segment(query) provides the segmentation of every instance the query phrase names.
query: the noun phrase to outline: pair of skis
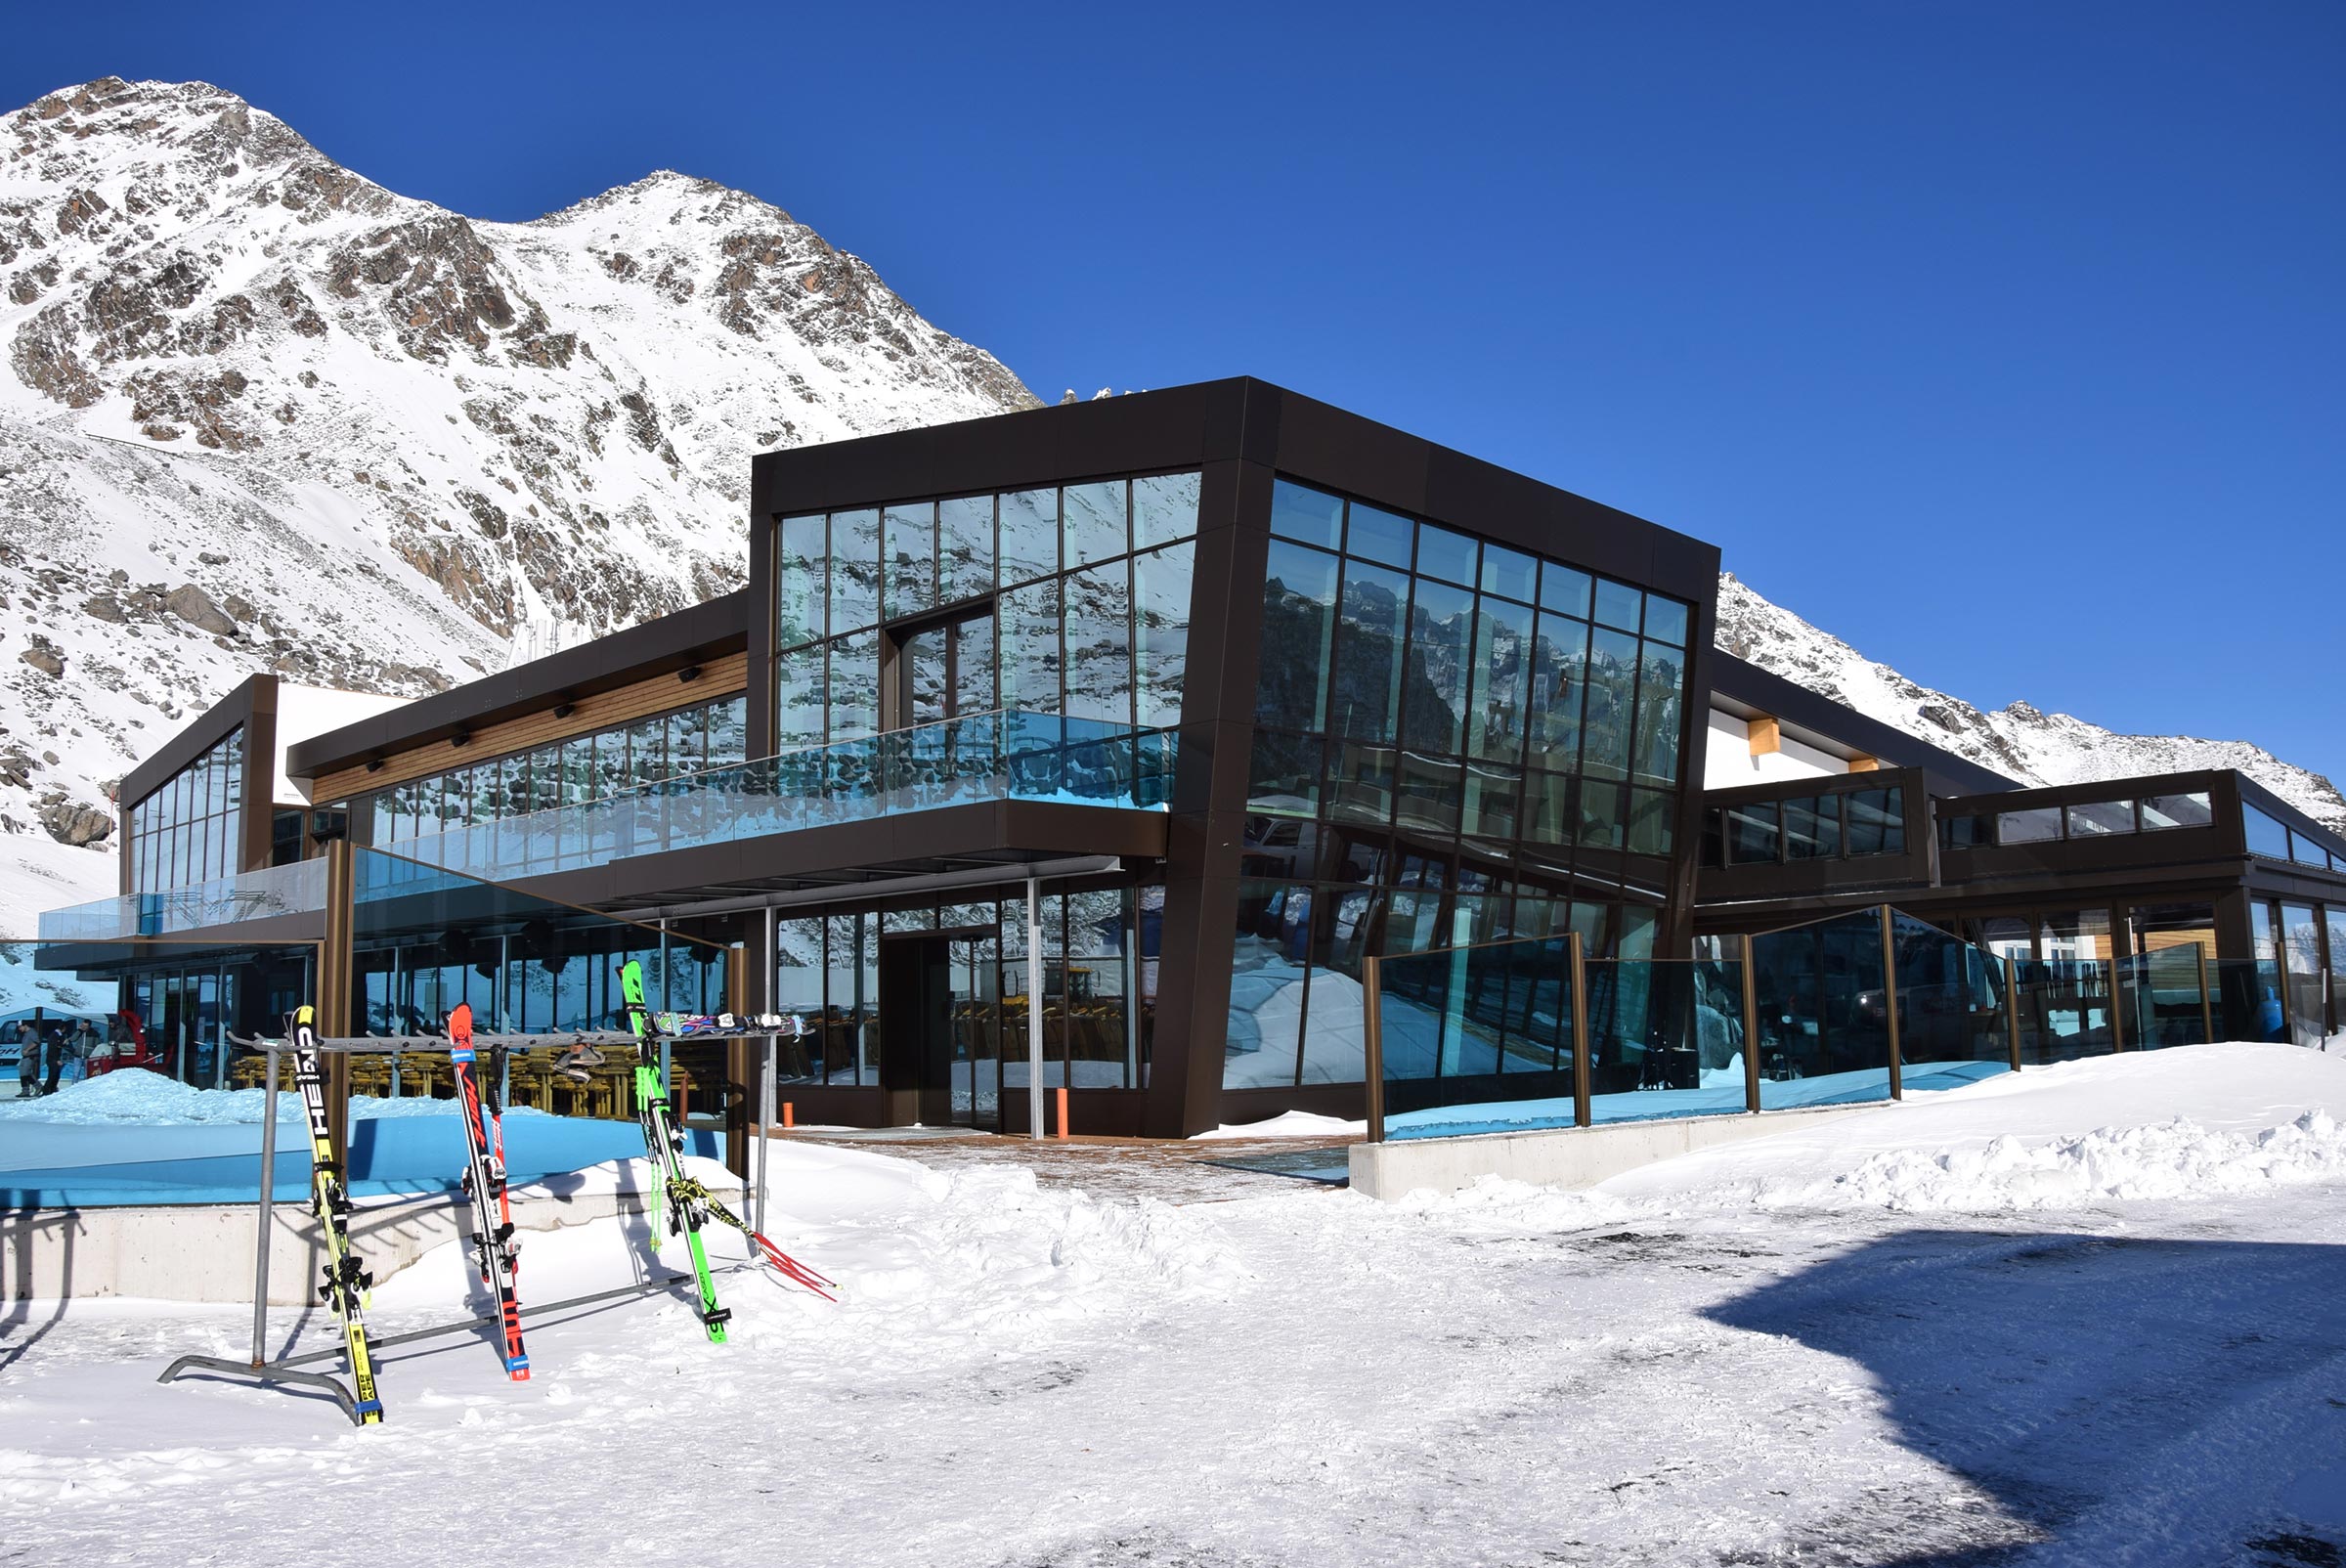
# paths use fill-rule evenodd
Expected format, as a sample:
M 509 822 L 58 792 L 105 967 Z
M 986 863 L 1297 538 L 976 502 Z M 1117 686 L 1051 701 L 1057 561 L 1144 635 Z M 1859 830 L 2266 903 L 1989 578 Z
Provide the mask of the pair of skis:
M 794 1283 L 828 1300 L 836 1283 L 796 1261 L 731 1210 L 682 1167 L 683 1132 L 673 1121 L 672 1104 L 656 1046 L 659 1037 L 711 1033 L 766 1032 L 782 1024 L 779 1016 L 760 1020 L 753 1029 L 747 1020 L 651 1013 L 646 1004 L 641 965 L 630 959 L 621 969 L 623 1001 L 630 1027 L 636 1040 L 635 1089 L 638 1114 L 652 1170 L 651 1208 L 655 1227 L 685 1237 L 693 1266 L 702 1321 L 712 1342 L 723 1342 L 731 1310 L 719 1307 L 700 1230 L 713 1218 L 748 1236 L 760 1258 Z
M 502 1362 L 512 1381 L 529 1380 L 530 1373 L 520 1322 L 517 1292 L 518 1243 L 510 1208 L 503 1153 L 500 1093 L 493 1088 L 485 1103 L 476 1059 L 472 1014 L 468 1004 L 459 1004 L 450 1015 L 447 1026 L 460 1113 L 466 1131 L 467 1162 L 461 1183 L 471 1205 L 474 1243 L 481 1280 L 496 1294 Z
M 304 1107 L 311 1141 L 313 1207 L 325 1241 L 326 1260 L 321 1290 L 342 1328 L 356 1398 L 356 1412 L 361 1424 L 380 1424 L 385 1416 L 376 1387 L 363 1313 L 371 1289 L 372 1276 L 353 1250 L 348 1222 L 353 1208 L 341 1167 L 334 1156 L 329 1135 L 313 1007 L 303 1004 L 293 1015 L 292 1038 L 295 1079 Z M 267 1172 L 263 1181 L 274 1183 L 274 1172 Z

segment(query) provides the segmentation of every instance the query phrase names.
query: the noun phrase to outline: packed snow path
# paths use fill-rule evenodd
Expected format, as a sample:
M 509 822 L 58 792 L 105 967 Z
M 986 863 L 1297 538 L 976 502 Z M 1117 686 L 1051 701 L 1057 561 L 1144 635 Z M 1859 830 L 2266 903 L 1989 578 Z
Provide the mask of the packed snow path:
M 1391 1206 L 1313 1189 L 1180 1206 L 1088 1195 L 991 1163 L 937 1172 L 859 1151 L 777 1146 L 786 1245 L 848 1285 L 838 1309 L 731 1274 L 734 1342 L 711 1347 L 681 1306 L 647 1302 L 530 1328 L 537 1382 L 507 1386 L 478 1340 L 385 1358 L 389 1427 L 353 1432 L 329 1407 L 228 1384 L 152 1385 L 165 1354 L 239 1344 L 239 1313 L 109 1302 L 17 1309 L 0 1351 L 0 1562 L 299 1563 L 339 1539 L 383 1563 L 451 1561 L 490 1541 L 502 1561 L 793 1564 L 1901 1563 L 2295 1564 L 2332 1562 L 2346 1537 L 2346 1063 L 2283 1047 L 2219 1047 L 2064 1068 L 1902 1110 L 1944 1156 L 1886 1151 L 1878 1117 L 1680 1162 L 1584 1196 L 1502 1186 Z M 626 1276 L 627 1239 L 591 1226 L 524 1252 L 525 1300 Z M 460 1264 L 437 1254 L 381 1292 L 383 1328 L 438 1318 L 462 1286 Z M 2052 1111 L 2100 1079 L 2110 1131 Z M 2177 1196 L 2179 1173 L 2221 1197 Z

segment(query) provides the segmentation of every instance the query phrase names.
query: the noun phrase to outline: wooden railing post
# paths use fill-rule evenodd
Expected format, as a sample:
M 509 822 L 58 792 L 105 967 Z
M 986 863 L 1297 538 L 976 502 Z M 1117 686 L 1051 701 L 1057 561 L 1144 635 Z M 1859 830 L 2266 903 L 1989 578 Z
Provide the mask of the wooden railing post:
M 1897 1011 L 1896 974 L 1892 907 L 1886 903 L 1879 906 L 1882 958 L 1884 973 L 1885 1017 L 1888 1048 L 1888 1076 L 1890 1099 L 1902 1099 L 1902 1069 Z

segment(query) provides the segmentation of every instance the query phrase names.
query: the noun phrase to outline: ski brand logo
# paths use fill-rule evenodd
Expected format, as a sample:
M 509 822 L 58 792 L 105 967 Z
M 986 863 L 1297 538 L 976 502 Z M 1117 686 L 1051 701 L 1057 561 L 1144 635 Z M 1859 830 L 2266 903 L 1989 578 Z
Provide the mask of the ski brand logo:
M 305 1005 L 297 1009 L 293 1021 L 293 1042 L 295 1046 L 297 1075 L 310 1081 L 304 1087 L 303 1099 L 311 1135 L 315 1143 L 323 1147 L 329 1139 L 330 1133 L 323 1094 L 310 1091 L 316 1087 L 321 1066 L 314 1024 L 314 1009 Z

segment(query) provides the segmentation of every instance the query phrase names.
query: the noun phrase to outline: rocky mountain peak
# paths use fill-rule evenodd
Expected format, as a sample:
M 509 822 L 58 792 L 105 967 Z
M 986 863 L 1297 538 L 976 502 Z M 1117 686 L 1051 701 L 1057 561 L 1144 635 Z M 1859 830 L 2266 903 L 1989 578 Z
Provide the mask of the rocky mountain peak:
M 0 747 L 0 885 L 15 913 L 111 891 L 110 841 L 64 805 L 110 812 L 105 788 L 194 712 L 257 669 L 306 682 L 414 696 L 502 666 L 517 649 L 594 634 L 725 592 L 742 581 L 749 459 L 753 452 L 1034 406 L 1034 397 L 999 361 L 924 321 L 863 263 L 755 196 L 664 170 L 528 224 L 487 222 L 392 193 L 333 161 L 274 116 L 212 85 L 104 79 L 60 90 L 0 118 L 0 676 L 9 689 Z

